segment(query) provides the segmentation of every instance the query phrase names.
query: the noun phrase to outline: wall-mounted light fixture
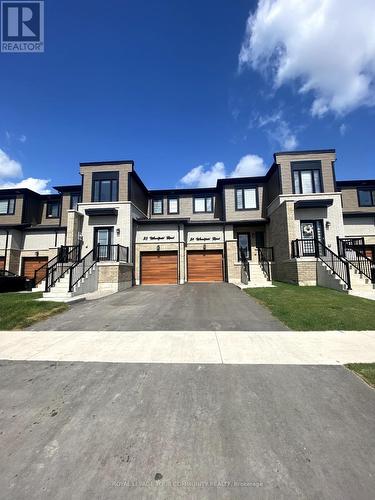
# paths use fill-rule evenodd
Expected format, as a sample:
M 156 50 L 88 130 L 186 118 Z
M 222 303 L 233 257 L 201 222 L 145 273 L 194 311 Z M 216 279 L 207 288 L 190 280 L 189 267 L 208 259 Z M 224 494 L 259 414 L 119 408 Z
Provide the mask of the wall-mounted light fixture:
M 156 245 L 158 246 L 156 248 L 159 253 L 160 250 L 160 245 Z
M 35 256 L 38 257 L 39 255 L 39 251 L 35 251 Z
M 331 225 L 331 222 L 327 220 L 325 223 L 326 230 L 327 229 L 329 229 Z
M 205 252 L 206 248 L 206 244 L 203 245 L 203 249 Z
M 121 235 L 120 234 L 120 228 L 117 228 L 116 231 L 117 236 Z

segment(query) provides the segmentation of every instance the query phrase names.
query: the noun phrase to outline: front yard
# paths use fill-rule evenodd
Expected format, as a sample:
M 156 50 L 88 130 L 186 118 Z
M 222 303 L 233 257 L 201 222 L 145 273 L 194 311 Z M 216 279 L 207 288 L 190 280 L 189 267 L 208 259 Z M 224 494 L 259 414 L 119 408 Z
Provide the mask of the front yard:
M 51 302 L 52 301 L 45 302 L 35 301 L 43 295 L 40 291 L 35 293 L 6 293 L 0 294 L 0 330 L 5 330 L 22 329 L 38 321 L 45 319 L 54 314 L 59 313 L 69 308 L 65 303 Z
M 312 330 L 322 331 L 327 330 L 375 330 L 375 301 L 355 297 L 330 289 L 319 287 L 303 287 L 279 282 L 275 282 L 276 288 L 246 288 L 247 293 L 269 308 L 274 315 L 292 329 L 305 331 Z

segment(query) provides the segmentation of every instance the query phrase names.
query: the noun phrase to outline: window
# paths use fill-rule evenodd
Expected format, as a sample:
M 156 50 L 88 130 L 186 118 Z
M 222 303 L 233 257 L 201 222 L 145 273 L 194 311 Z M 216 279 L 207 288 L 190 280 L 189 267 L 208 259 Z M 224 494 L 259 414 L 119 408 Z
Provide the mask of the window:
M 375 189 L 360 189 L 359 188 L 358 193 L 359 206 L 364 206 L 362 207 L 369 206 L 375 206 Z
M 178 198 L 169 198 L 168 201 L 168 213 L 171 214 L 178 214 L 179 212 L 179 202 Z
M 4 199 L 0 200 L 0 215 L 13 215 L 15 211 L 15 200 L 14 198 L 10 198 L 8 199 Z
M 321 165 L 320 161 L 311 161 L 309 162 L 292 162 L 293 189 L 295 194 L 304 194 L 319 193 L 323 191 L 322 187 L 321 174 Z
M 213 212 L 213 200 L 212 196 L 208 196 L 206 197 L 198 197 L 194 198 L 194 212 L 197 213 L 208 213 Z
M 257 188 L 237 188 L 235 193 L 236 199 L 236 210 L 249 210 L 258 208 L 257 197 Z
M 163 214 L 163 199 L 153 199 L 152 202 L 152 214 L 155 215 L 159 215 Z
M 238 233 L 237 235 L 238 251 L 238 259 L 240 262 L 243 258 L 250 259 L 251 259 L 251 251 L 250 238 L 250 234 L 248 233 Z
M 98 202 L 105 202 L 118 201 L 118 179 L 100 179 L 93 181 L 93 200 L 91 201 Z
M 79 194 L 71 194 L 70 199 L 70 209 L 72 209 L 77 210 L 77 206 L 81 201 L 81 195 Z
M 58 218 L 60 214 L 60 201 L 58 200 L 47 201 L 47 218 Z

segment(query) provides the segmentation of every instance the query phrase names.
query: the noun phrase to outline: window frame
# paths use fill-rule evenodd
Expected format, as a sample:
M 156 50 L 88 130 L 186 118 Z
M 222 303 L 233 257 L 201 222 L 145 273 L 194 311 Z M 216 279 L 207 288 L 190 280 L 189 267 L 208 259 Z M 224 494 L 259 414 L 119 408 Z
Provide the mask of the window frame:
M 258 186 L 250 185 L 246 185 L 244 186 L 235 186 L 234 192 L 235 200 L 235 210 L 238 211 L 246 211 L 259 210 L 259 195 Z M 249 208 L 245 208 L 245 190 L 255 190 L 255 207 Z M 238 200 L 237 193 L 238 191 L 242 191 L 242 196 L 241 194 L 242 202 L 242 207 L 241 209 L 238 205 Z
M 60 218 L 61 210 L 61 200 L 47 200 L 46 205 L 46 218 L 49 219 L 58 219 Z M 58 209 L 57 210 L 57 215 L 52 215 L 54 214 L 50 213 L 50 206 L 57 204 Z
M 5 213 L 0 213 L 0 216 L 6 216 L 13 215 L 15 214 L 16 202 L 16 197 L 3 197 L 5 198 L 1 198 L 0 201 L 7 201 L 7 212 Z M 13 201 L 13 210 L 10 212 L 9 210 L 10 202 Z
M 247 260 L 252 260 L 251 238 L 251 233 L 247 232 L 237 232 L 237 254 L 238 262 L 241 262 L 240 247 L 239 242 L 240 236 L 245 236 L 247 237 L 248 245 L 248 253 Z
M 167 213 L 170 215 L 175 215 L 180 213 L 179 199 L 180 198 L 176 196 L 170 197 L 168 197 L 167 202 Z M 173 201 L 174 199 L 177 203 L 177 211 L 175 212 L 171 212 L 170 209 L 170 201 Z
M 79 201 L 77 201 L 77 205 L 82 202 L 81 195 L 81 193 L 71 193 L 70 196 L 70 205 L 69 205 L 71 210 L 74 209 L 73 206 L 73 198 L 76 197 L 77 197 Z
M 214 213 L 214 196 L 212 195 L 195 195 L 193 198 L 193 213 L 195 214 Z M 203 211 L 199 210 L 197 212 L 195 204 L 197 199 L 204 199 L 204 202 L 205 208 Z M 211 200 L 211 210 L 207 210 L 207 202 L 210 198 Z
M 374 207 L 375 205 L 375 185 L 374 187 L 364 188 L 359 187 L 357 188 L 357 192 L 358 206 L 361 207 Z M 360 196 L 360 191 L 362 191 L 369 192 L 371 197 L 371 201 L 372 203 L 370 205 L 364 204 L 361 203 Z
M 291 162 L 291 174 L 292 180 L 293 194 L 299 195 L 314 194 L 324 193 L 324 188 L 322 170 L 322 165 L 320 160 L 311 160 L 309 161 L 301 161 Z M 311 173 L 312 180 L 313 192 L 311 193 L 304 193 L 302 190 L 302 182 L 301 173 L 302 171 L 306 172 L 307 171 Z M 316 191 L 316 187 L 314 171 L 318 171 L 320 186 L 320 191 Z M 297 172 L 301 192 L 297 194 L 296 187 L 295 176 L 295 172 Z
M 96 178 L 98 179 L 93 178 L 92 185 L 92 203 L 105 203 L 118 202 L 119 187 L 119 183 L 118 179 L 112 178 Z M 110 200 L 101 200 L 102 192 L 102 182 L 110 182 Z M 99 183 L 98 200 L 95 199 L 95 187 L 96 183 Z
M 153 198 L 151 201 L 152 216 L 153 215 L 163 215 L 164 213 L 164 199 L 162 198 Z M 161 202 L 161 212 L 155 212 L 154 206 L 155 202 Z

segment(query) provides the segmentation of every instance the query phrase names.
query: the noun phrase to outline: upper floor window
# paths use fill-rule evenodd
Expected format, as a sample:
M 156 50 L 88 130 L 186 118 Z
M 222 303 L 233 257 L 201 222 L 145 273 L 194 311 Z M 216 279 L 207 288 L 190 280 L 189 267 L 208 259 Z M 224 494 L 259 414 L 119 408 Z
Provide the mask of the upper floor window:
M 208 213 L 213 212 L 213 197 L 211 196 L 206 196 L 204 197 L 195 197 L 194 200 L 194 212 L 197 213 Z
M 70 209 L 78 210 L 77 209 L 78 203 L 82 202 L 81 201 L 81 195 L 79 194 L 71 194 L 70 199 Z
M 293 190 L 295 194 L 303 194 L 320 193 L 324 190 L 322 189 L 321 172 L 321 165 L 320 161 L 311 161 L 309 162 L 292 162 Z
M 375 206 L 375 189 L 358 189 L 358 194 L 359 206 L 364 206 L 362 207 L 369 206 Z
M 47 208 L 46 215 L 47 213 L 47 218 L 58 218 L 60 215 L 60 201 L 58 200 L 52 200 L 47 202 Z
M 97 180 L 94 180 L 93 185 L 93 202 L 109 202 L 118 201 L 118 179 L 101 179 Z
M 257 197 L 257 187 L 251 188 L 238 188 L 235 190 L 236 204 L 236 210 L 249 210 L 258 208 Z
M 169 198 L 168 201 L 168 213 L 171 214 L 178 214 L 179 212 L 179 202 L 178 198 Z
M 152 214 L 155 215 L 162 215 L 163 213 L 163 199 L 153 199 L 152 202 Z
M 0 202 L 0 215 L 13 215 L 15 211 L 15 199 L 13 198 L 10 198 L 6 199 L 1 199 Z

